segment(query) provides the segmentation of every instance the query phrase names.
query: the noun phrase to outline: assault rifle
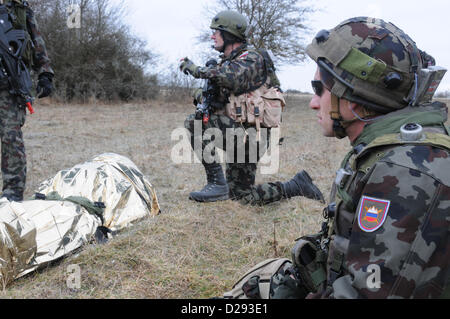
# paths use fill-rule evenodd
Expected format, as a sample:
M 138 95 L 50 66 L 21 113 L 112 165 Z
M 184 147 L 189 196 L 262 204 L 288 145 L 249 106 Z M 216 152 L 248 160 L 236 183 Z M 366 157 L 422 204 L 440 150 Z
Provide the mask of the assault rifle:
M 26 105 L 32 115 L 34 111 L 31 104 L 33 100 L 31 93 L 32 83 L 29 71 L 22 59 L 22 55 L 27 45 L 26 30 L 14 29 L 10 19 L 9 13 L 5 5 L 1 3 L 0 8 L 0 81 L 3 84 L 9 84 L 10 93 L 19 98 L 19 103 Z
M 214 97 L 216 97 L 218 93 L 218 89 L 216 85 L 213 84 L 211 80 L 205 79 L 204 84 L 202 91 L 202 102 L 198 104 L 195 114 L 195 120 L 203 120 L 203 123 L 206 124 L 209 122 L 209 118 L 211 113 L 214 109 L 215 105 L 214 101 Z M 206 63 L 206 67 L 213 66 L 217 66 L 217 60 L 211 59 Z

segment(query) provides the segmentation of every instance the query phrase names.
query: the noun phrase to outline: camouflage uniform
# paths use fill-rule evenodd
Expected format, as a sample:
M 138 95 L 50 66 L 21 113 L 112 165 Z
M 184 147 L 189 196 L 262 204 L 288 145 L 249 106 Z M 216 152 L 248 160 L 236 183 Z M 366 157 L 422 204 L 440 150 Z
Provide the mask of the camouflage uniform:
M 341 166 L 352 174 L 333 186 L 330 202 L 336 203 L 336 209 L 328 209 L 328 216 L 331 220 L 330 235 L 321 241 L 329 246 L 328 256 L 326 265 L 327 275 L 325 287 L 317 296 L 340 298 L 437 298 L 449 284 L 450 231 L 450 149 L 437 145 L 430 145 L 419 141 L 397 145 L 380 143 L 370 148 L 371 143 L 382 138 L 390 133 L 397 134 L 401 126 L 411 122 L 420 123 L 432 113 L 442 120 L 424 126 L 425 134 L 435 133 L 439 139 L 446 135 L 450 146 L 450 139 L 442 126 L 446 119 L 446 106 L 435 102 L 432 106 L 423 107 L 418 111 L 411 109 L 401 111 L 401 119 L 388 129 L 382 129 L 386 121 L 379 121 L 367 126 Z M 378 220 L 369 222 L 364 220 L 367 210 L 376 205 L 379 200 L 385 202 L 377 207 L 377 211 L 386 209 L 383 224 L 381 215 Z M 367 283 L 371 274 L 370 270 L 374 265 L 379 266 L 381 287 L 377 289 L 369 289 Z M 393 113 L 386 117 L 391 118 L 397 114 Z
M 450 143 L 449 130 L 444 124 L 447 120 L 448 110 L 445 104 L 431 101 L 432 95 L 420 95 L 436 89 L 438 81 L 429 86 L 422 86 L 418 74 L 432 74 L 433 59 L 417 49 L 414 42 L 398 28 L 379 19 L 360 17 L 345 21 L 332 30 L 321 30 L 305 51 L 317 63 L 322 90 L 316 91 L 319 107 L 329 107 L 335 137 L 342 138 L 347 135 L 346 128 L 356 120 L 367 122 L 357 136 L 352 139 L 352 148 L 342 162 L 335 179 L 328 207 L 324 211 L 325 221 L 317 234 L 304 236 L 298 239 L 292 251 L 293 267 L 275 272 L 271 279 L 271 298 L 315 298 L 450 298 Z M 339 99 L 355 102 L 366 113 L 362 118 L 355 113 L 355 120 L 343 120 Z M 329 91 L 330 100 L 322 100 L 323 88 Z
M 263 85 L 266 78 L 265 74 L 264 58 L 255 50 L 250 49 L 244 44 L 232 52 L 229 57 L 223 59 L 219 65 L 215 67 L 199 67 L 194 75 L 197 78 L 209 79 L 215 82 L 220 88 L 221 95 L 217 99 L 225 102 L 230 92 L 238 95 Z M 267 183 L 254 186 L 257 167 L 257 162 L 252 162 L 249 160 L 249 145 L 248 138 L 245 147 L 245 163 L 239 163 L 235 161 L 226 162 L 226 177 L 230 190 L 230 197 L 233 199 L 240 199 L 243 203 L 258 204 L 265 204 L 282 199 L 282 189 L 279 183 Z M 217 128 L 222 131 L 224 139 L 222 144 L 224 149 L 226 145 L 226 129 L 231 128 L 235 129 L 242 128 L 241 124 L 236 122 L 229 117 L 223 114 L 223 110 L 217 110 L 210 118 L 209 123 L 203 127 L 203 131 L 209 128 Z M 185 124 L 186 129 L 191 133 L 191 141 L 194 150 L 194 125 L 195 115 L 193 114 L 186 119 Z M 257 152 L 257 160 L 258 162 L 260 158 L 259 154 L 263 155 L 268 146 L 270 137 L 270 129 L 267 129 L 267 142 L 257 142 L 257 148 L 261 150 Z M 202 151 L 211 141 L 209 140 L 202 140 L 202 135 L 195 138 L 201 139 Z M 244 124 L 245 129 L 251 127 Z M 197 154 L 198 158 L 202 158 L 201 154 Z M 236 148 L 234 154 L 238 154 Z
M 54 74 L 53 70 L 50 65 L 50 60 L 48 56 L 44 40 L 38 26 L 33 10 L 28 6 L 26 12 L 27 25 L 27 29 L 31 37 L 34 46 L 32 67 L 38 76 L 39 75 L 45 72 L 52 74 Z
M 26 116 L 26 110 L 25 106 L 18 102 L 18 98 L 10 94 L 8 86 L 0 89 L 0 111 L 1 139 L 3 190 L 3 195 L 9 198 L 22 199 L 25 188 L 26 180 L 26 157 L 22 131 L 21 129 L 24 124 Z M 31 61 L 24 59 L 28 67 L 32 67 L 37 74 L 48 73 L 53 74 L 46 51 L 45 44 L 40 32 L 31 7 L 26 6 L 26 26 L 27 30 L 30 35 L 33 45 Z

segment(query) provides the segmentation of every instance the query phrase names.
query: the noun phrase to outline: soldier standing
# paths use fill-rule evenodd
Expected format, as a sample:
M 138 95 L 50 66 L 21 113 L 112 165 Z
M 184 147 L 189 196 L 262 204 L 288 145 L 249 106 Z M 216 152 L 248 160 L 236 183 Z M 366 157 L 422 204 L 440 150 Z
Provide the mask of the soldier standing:
M 4 64 L 0 79 L 0 105 L 1 149 L 2 155 L 1 160 L 2 164 L 3 190 L 2 196 L 11 201 L 23 201 L 26 179 L 26 157 L 22 131 L 26 115 L 26 102 L 30 102 L 12 90 L 11 83 L 11 74 L 6 74 Z M 0 13 L 7 23 L 11 23 L 13 30 L 25 30 L 25 39 L 16 42 L 23 46 L 22 54 L 17 57 L 17 63 L 25 68 L 24 72 L 33 69 L 38 75 L 38 82 L 36 90 L 39 98 L 50 96 L 52 88 L 53 71 L 50 66 L 44 42 L 37 25 L 34 14 L 27 1 L 19 0 L 3 0 L 0 5 Z
M 435 65 L 432 57 L 417 48 L 415 42 L 399 28 L 380 19 L 361 17 L 344 21 L 333 29 L 320 31 L 305 51 L 318 64 L 312 85 L 315 93 L 309 106 L 317 112 L 319 125 L 324 136 L 349 139 L 352 148 L 342 162 L 335 179 L 329 205 L 324 212 L 326 219 L 319 234 L 301 237 L 292 250 L 292 262 L 283 260 L 282 266 L 277 268 L 271 278 L 271 293 L 266 293 L 265 298 L 450 298 L 449 258 L 450 254 L 450 143 L 449 130 L 444 124 L 447 120 L 447 106 L 431 99 L 446 70 Z M 229 293 L 229 297 L 259 297 L 261 284 L 255 271 Z
M 204 67 L 199 67 L 187 58 L 182 59 L 180 70 L 197 78 L 207 79 L 218 89 L 211 102 L 212 112 L 207 122 L 203 122 L 201 134 L 195 134 L 195 122 L 195 114 L 190 115 L 185 122 L 185 126 L 191 134 L 191 146 L 197 153 L 197 157 L 201 159 L 207 175 L 207 184 L 202 190 L 190 193 L 190 198 L 200 202 L 207 202 L 231 199 L 253 204 L 264 204 L 295 196 L 302 196 L 323 201 L 322 194 L 305 171 L 301 171 L 291 180 L 285 183 L 280 182 L 270 183 L 254 186 L 258 160 L 268 147 L 271 127 L 278 127 L 281 122 L 281 110 L 285 103 L 280 90 L 273 63 L 266 51 L 251 48 L 246 44 L 247 18 L 236 12 L 227 10 L 218 13 L 212 20 L 210 27 L 213 31 L 211 38 L 214 42 L 214 49 L 222 53 L 220 64 L 209 63 Z M 204 159 L 203 152 L 210 143 L 227 151 L 227 146 L 233 148 L 234 158 L 226 163 L 226 180 L 221 165 L 217 160 L 209 161 Z M 234 141 L 226 140 L 227 130 L 243 130 L 245 136 L 253 128 L 259 135 L 261 128 L 266 129 L 266 138 L 259 140 L 244 137 L 243 145 L 238 142 L 239 137 L 234 136 Z M 223 139 L 218 143 L 214 143 L 211 138 L 205 138 L 203 133 L 210 128 L 221 130 Z M 195 97 L 196 103 L 201 103 L 203 98 L 200 91 Z M 256 160 L 250 155 L 251 149 L 256 150 Z M 246 154 L 241 162 L 237 157 L 240 154 Z M 196 139 L 201 148 L 195 150 Z

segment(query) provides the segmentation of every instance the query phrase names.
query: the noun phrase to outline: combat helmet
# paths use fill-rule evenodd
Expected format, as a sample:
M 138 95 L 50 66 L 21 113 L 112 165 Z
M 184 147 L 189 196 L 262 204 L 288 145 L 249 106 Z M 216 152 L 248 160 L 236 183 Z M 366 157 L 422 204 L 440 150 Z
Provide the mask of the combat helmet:
M 415 98 L 414 93 L 417 89 L 417 80 L 418 70 L 422 69 L 421 51 L 417 48 L 415 42 L 399 28 L 380 19 L 365 17 L 359 17 L 346 20 L 331 30 L 323 30 L 319 32 L 306 50 L 307 54 L 317 63 L 325 78 L 324 85 L 336 96 L 360 104 L 371 110 L 384 114 L 406 107 Z
M 246 18 L 241 14 L 235 11 L 230 10 L 226 10 L 218 13 L 212 20 L 210 27 L 212 29 L 225 31 L 235 36 L 241 40 L 245 41 L 247 36 L 247 32 L 248 23 Z
M 435 65 L 434 59 L 423 51 L 419 50 L 413 40 L 399 28 L 392 24 L 379 19 L 367 17 L 359 17 L 346 20 L 331 30 L 322 30 L 315 37 L 312 42 L 306 49 L 306 53 L 318 64 L 322 82 L 331 93 L 331 103 L 332 109 L 330 114 L 334 124 L 333 128 L 338 138 L 346 137 L 345 128 L 357 118 L 344 122 L 339 109 L 339 99 L 343 98 L 363 106 L 367 116 L 378 114 L 384 114 L 404 108 L 409 105 L 414 106 L 430 101 L 440 81 L 445 73 L 446 69 Z

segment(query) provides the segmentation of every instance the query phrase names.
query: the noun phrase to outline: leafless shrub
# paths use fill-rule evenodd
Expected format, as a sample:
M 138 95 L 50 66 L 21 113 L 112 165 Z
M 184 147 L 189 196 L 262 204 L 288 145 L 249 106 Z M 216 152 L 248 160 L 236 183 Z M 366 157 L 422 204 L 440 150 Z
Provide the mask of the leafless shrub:
M 138 99 L 147 99 L 157 96 L 157 76 L 145 73 L 145 67 L 156 62 L 156 54 L 146 49 L 146 42 L 132 34 L 128 26 L 122 23 L 125 13 L 123 9 L 127 7 L 123 4 L 112 5 L 110 0 L 40 0 L 32 3 L 41 32 L 44 37 L 55 74 L 55 96 L 62 101 L 72 101 L 85 102 L 93 98 L 100 100 L 112 101 L 116 100 L 127 101 Z M 67 7 L 74 4 L 79 6 L 81 15 L 80 28 L 69 28 L 67 23 L 68 17 Z
M 441 91 L 436 93 L 435 97 L 438 98 L 450 98 L 450 91 L 448 90 L 446 91 Z
M 191 76 L 181 73 L 177 65 L 172 64 L 159 74 L 160 85 L 160 95 L 165 101 L 172 102 L 179 102 L 188 100 L 192 98 L 192 91 L 196 88 L 201 86 L 201 81 L 196 79 Z

